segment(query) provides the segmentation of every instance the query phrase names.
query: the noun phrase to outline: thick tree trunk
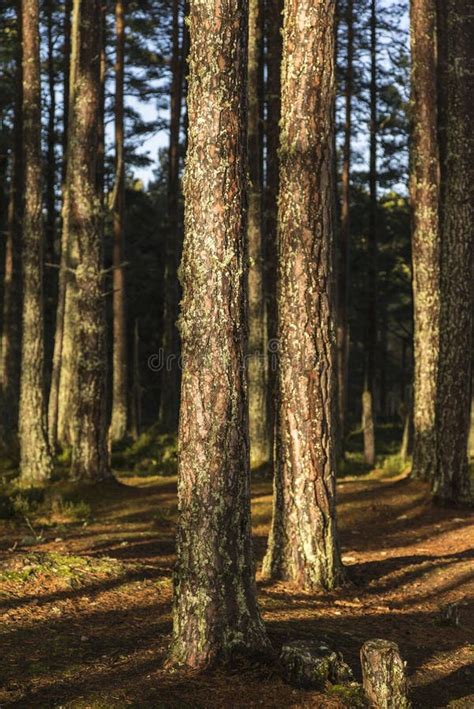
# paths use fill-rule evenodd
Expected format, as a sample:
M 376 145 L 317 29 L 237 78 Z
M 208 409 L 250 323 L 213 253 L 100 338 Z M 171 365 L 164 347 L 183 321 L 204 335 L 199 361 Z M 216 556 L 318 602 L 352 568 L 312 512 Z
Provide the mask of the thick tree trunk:
M 435 416 L 439 349 L 439 315 L 440 241 L 438 216 L 439 198 L 439 157 L 438 153 L 436 65 L 437 61 L 436 28 L 436 0 L 411 0 L 412 104 L 411 164 L 410 195 L 412 214 L 412 254 L 413 276 L 414 332 L 414 391 L 413 414 L 414 439 L 412 472 L 414 476 L 426 480 L 431 478 L 435 470 L 436 446 Z
M 347 386 L 349 344 L 348 311 L 349 261 L 350 235 L 350 190 L 351 168 L 352 110 L 353 84 L 353 57 L 354 35 L 353 0 L 347 0 L 346 16 L 347 32 L 347 48 L 344 93 L 345 108 L 344 139 L 341 190 L 340 239 L 340 254 L 338 280 L 338 329 L 337 338 L 338 360 L 338 407 L 341 448 L 342 455 L 345 432 L 347 403 Z
M 437 457 L 435 474 L 433 480 L 433 493 L 442 503 L 455 503 L 468 496 L 470 492 L 467 452 L 470 415 L 470 394 L 472 358 L 474 223 L 474 155 L 471 122 L 471 113 L 474 100 L 473 45 L 474 17 L 470 0 L 438 2 L 438 31 L 440 171 L 441 175 L 440 212 L 441 243 L 440 250 L 440 350 L 438 374 L 437 424 L 436 441 Z
M 377 336 L 377 191 L 377 40 L 376 36 L 377 26 L 376 0 L 371 0 L 370 41 L 371 64 L 370 93 L 370 150 L 369 183 L 370 198 L 368 240 L 368 263 L 367 282 L 368 286 L 367 301 L 364 389 L 362 398 L 363 418 L 364 452 L 364 462 L 371 466 L 375 465 L 375 428 L 374 423 L 375 411 L 375 379 Z
M 64 326 L 64 315 L 66 296 L 67 273 L 65 269 L 67 246 L 65 223 L 66 197 L 67 143 L 67 133 L 69 116 L 70 100 L 71 39 L 71 26 L 72 0 L 66 0 L 64 7 L 64 55 L 63 59 L 64 73 L 63 82 L 64 86 L 63 95 L 63 155 L 61 169 L 62 195 L 62 216 L 60 254 L 60 268 L 58 282 L 58 301 L 56 311 L 56 318 L 54 338 L 53 359 L 51 371 L 51 381 L 48 404 L 48 436 L 51 449 L 55 452 L 58 442 L 59 394 L 59 385 L 60 381 Z
M 265 288 L 267 335 L 267 416 L 269 436 L 269 447 L 272 460 L 274 455 L 277 385 L 276 353 L 277 345 L 276 275 L 277 269 L 277 223 L 279 180 L 279 125 L 281 109 L 280 84 L 282 45 L 281 29 L 283 4 L 282 0 L 266 0 L 265 30 L 266 34 L 266 57 L 267 69 L 266 92 L 267 109 L 266 122 L 266 179 L 265 202 Z
M 24 196 L 22 261 L 23 271 L 23 322 L 19 427 L 20 449 L 20 480 L 23 485 L 43 484 L 51 477 L 53 466 L 47 439 L 47 433 L 44 389 L 44 321 L 42 288 L 43 232 L 42 200 L 41 121 L 39 10 L 38 0 L 22 0 L 23 50 L 23 136 L 25 191 Z
M 248 125 L 249 183 L 248 233 L 247 237 L 249 261 L 248 278 L 249 324 L 248 376 L 249 394 L 249 416 L 251 465 L 256 467 L 267 462 L 269 458 L 269 442 L 267 422 L 265 347 L 265 331 L 263 279 L 262 228 L 261 152 L 262 140 L 262 128 L 260 120 L 260 104 L 259 85 L 261 60 L 262 28 L 261 8 L 259 0 L 249 0 L 248 56 Z
M 6 230 L 2 333 L 1 338 L 0 361 L 1 421 L 2 442 L 8 449 L 15 442 L 18 429 L 18 414 L 20 391 L 22 295 L 21 284 L 21 245 L 23 198 L 23 120 L 22 116 L 23 104 L 22 55 L 22 17 L 21 0 L 16 0 L 17 40 L 14 116 L 11 179 Z
M 124 225 L 125 191 L 124 138 L 124 73 L 125 27 L 124 0 L 117 0 L 115 4 L 116 48 L 115 79 L 115 178 L 113 212 L 113 232 L 114 236 L 113 253 L 113 374 L 112 393 L 112 414 L 109 435 L 111 441 L 120 441 L 126 436 L 128 421 L 128 361 L 126 323 L 126 289 L 124 267 Z
M 166 364 L 162 371 L 159 419 L 164 429 L 174 433 L 177 429 L 179 409 L 179 397 L 181 374 L 179 366 L 180 345 L 177 324 L 179 311 L 180 289 L 177 272 L 182 248 L 179 216 L 180 202 L 179 197 L 180 189 L 179 170 L 180 136 L 184 65 L 186 58 L 180 48 L 180 2 L 173 0 L 171 80 L 169 153 L 167 206 L 168 210 L 168 232 L 166 241 L 165 296 L 163 319 L 164 328 L 163 335 L 163 352 Z
M 327 0 L 302 0 L 298 5 L 286 4 L 283 43 L 280 195 L 279 216 L 278 320 L 280 344 L 278 413 L 274 513 L 267 554 L 264 563 L 264 574 L 273 578 L 291 579 L 308 588 L 332 588 L 341 581 L 343 574 L 337 539 L 335 504 L 336 390 L 336 365 L 333 278 L 334 178 L 333 144 L 335 79 L 334 72 L 334 2 Z
M 74 389 L 71 433 L 72 445 L 71 475 L 75 479 L 96 481 L 110 476 L 106 437 L 105 408 L 106 358 L 104 296 L 103 291 L 100 198 L 97 181 L 97 128 L 100 110 L 100 0 L 74 0 L 72 25 L 73 49 L 71 76 L 72 95 L 68 133 L 67 197 L 68 205 L 68 228 L 70 243 L 74 245 L 78 259 L 72 275 L 75 282 L 74 297 L 70 299 L 71 314 L 74 320 L 75 348 L 73 379 L 76 385 Z
M 179 438 L 179 518 L 175 580 L 172 661 L 197 669 L 237 652 L 264 651 L 268 644 L 256 603 L 250 531 L 249 449 L 245 361 L 246 339 L 245 284 L 246 280 L 245 223 L 246 148 L 245 75 L 247 14 L 244 5 L 236 0 L 194 0 L 191 5 L 190 22 L 191 46 L 188 102 L 189 120 L 189 140 L 184 183 L 185 203 L 185 240 L 182 264 L 183 298 L 180 324 L 184 364 L 182 383 Z

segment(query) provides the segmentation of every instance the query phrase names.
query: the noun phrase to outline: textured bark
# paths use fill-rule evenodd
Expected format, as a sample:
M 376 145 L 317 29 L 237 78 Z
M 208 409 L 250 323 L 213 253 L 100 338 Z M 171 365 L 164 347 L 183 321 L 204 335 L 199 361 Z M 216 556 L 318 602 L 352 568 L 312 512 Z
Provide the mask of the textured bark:
M 268 644 L 256 603 L 250 532 L 249 450 L 245 362 L 246 334 L 245 283 L 246 279 L 245 224 L 246 145 L 245 72 L 247 14 L 244 5 L 236 0 L 195 0 L 191 3 L 190 22 L 191 46 L 188 102 L 189 120 L 188 149 L 184 181 L 185 207 L 185 239 L 181 270 L 183 297 L 180 323 L 184 364 L 182 380 L 179 438 L 179 518 L 175 580 L 172 661 L 195 668 L 202 667 L 236 652 L 263 651 Z
M 171 80 L 169 153 L 167 206 L 168 210 L 168 231 L 166 245 L 165 283 L 164 287 L 165 297 L 163 317 L 164 328 L 163 335 L 163 353 L 168 366 L 163 367 L 160 397 L 160 421 L 164 429 L 172 432 L 176 431 L 178 423 L 180 379 L 180 370 L 178 363 L 180 352 L 179 335 L 177 325 L 179 310 L 180 289 L 177 272 L 182 249 L 179 214 L 180 204 L 179 195 L 180 191 L 179 168 L 180 136 L 184 65 L 186 57 L 180 49 L 180 5 L 178 0 L 173 0 Z
M 292 642 L 282 647 L 280 658 L 280 662 L 283 667 L 286 680 L 297 687 L 324 690 L 328 682 L 339 684 L 351 681 L 353 677 L 352 672 L 339 653 L 332 650 L 323 642 L 300 641 Z
M 285 8 L 283 44 L 281 139 L 280 146 L 279 251 L 278 277 L 279 381 L 274 510 L 268 550 L 264 563 L 264 574 L 274 578 L 290 579 L 307 588 L 332 588 L 341 581 L 343 574 L 338 545 L 335 512 L 336 366 L 333 278 L 333 225 L 334 188 L 333 169 L 334 91 L 334 3 L 327 0 L 304 0 L 296 5 L 288 4 Z
M 73 50 L 71 73 L 71 99 L 68 134 L 67 190 L 69 239 L 78 255 L 72 276 L 75 283 L 74 296 L 69 302 L 74 323 L 75 340 L 74 344 L 75 352 L 72 380 L 75 384 L 74 390 L 71 433 L 72 449 L 71 476 L 76 479 L 96 481 L 110 476 L 106 438 L 105 411 L 106 354 L 105 347 L 105 320 L 102 275 L 102 261 L 100 211 L 100 195 L 97 182 L 97 128 L 100 110 L 100 0 L 75 0 L 73 10 L 72 40 Z
M 360 650 L 364 692 L 371 708 L 376 709 L 408 709 L 410 704 L 408 700 L 404 664 L 400 656 L 398 647 L 395 643 L 381 639 L 366 641 Z
M 342 445 L 345 433 L 345 423 L 347 404 L 347 387 L 349 344 L 348 313 L 349 259 L 350 235 L 350 198 L 352 117 L 353 79 L 353 47 L 354 43 L 353 16 L 353 0 L 348 0 L 346 11 L 347 37 L 347 48 L 344 91 L 345 109 L 344 137 L 341 188 L 340 227 L 340 254 L 338 280 L 338 330 L 337 337 L 338 359 L 338 397 L 339 433 Z
M 10 189 L 6 230 L 3 308 L 3 315 L 0 356 L 0 369 L 1 423 L 2 443 L 9 448 L 16 438 L 18 427 L 18 414 L 20 383 L 21 345 L 21 312 L 22 308 L 21 289 L 21 227 L 23 203 L 23 140 L 22 129 L 23 125 L 22 112 L 23 92 L 22 81 L 22 23 L 21 0 L 16 0 L 17 39 L 16 62 L 16 85 L 14 113 L 13 142 Z
M 25 190 L 24 195 L 22 260 L 23 272 L 23 315 L 19 427 L 20 449 L 20 480 L 23 485 L 35 485 L 45 483 L 52 474 L 52 462 L 47 439 L 44 388 L 44 323 L 42 284 L 43 230 L 42 212 L 41 109 L 39 26 L 39 5 L 37 0 L 22 0 L 23 52 L 23 135 Z
M 371 64 L 370 77 L 370 145 L 369 184 L 370 197 L 368 239 L 367 283 L 368 287 L 367 301 L 364 390 L 362 398 L 363 418 L 364 454 L 364 462 L 373 467 L 375 460 L 375 433 L 374 418 L 375 396 L 374 397 L 377 338 L 377 39 L 376 35 L 377 25 L 376 0 L 371 0 L 370 39 Z
M 114 241 L 113 246 L 113 367 L 112 398 L 112 412 L 109 436 L 111 441 L 120 441 L 126 436 L 128 421 L 128 361 L 126 311 L 126 288 L 124 266 L 124 235 L 125 189 L 124 140 L 124 64 L 125 42 L 125 12 L 123 0 L 116 0 L 115 7 L 116 46 L 115 81 L 115 172 L 114 201 L 112 207 Z
M 60 269 L 58 281 L 58 291 L 54 342 L 50 388 L 48 404 L 48 436 L 51 449 L 55 451 L 58 443 L 59 391 L 61 370 L 65 303 L 67 279 L 66 265 L 67 243 L 67 234 L 65 226 L 66 200 L 67 145 L 68 123 L 70 104 L 70 72 L 72 0 L 66 0 L 64 11 L 64 52 L 63 63 L 64 67 L 63 90 L 63 148 L 62 171 L 62 198 L 63 196 L 61 237 L 60 248 Z
M 413 276 L 414 332 L 414 393 L 413 412 L 414 440 L 412 473 L 415 477 L 428 480 L 435 471 L 436 452 L 435 417 L 439 344 L 439 315 L 440 241 L 438 215 L 439 197 L 439 164 L 437 124 L 436 52 L 436 0 L 411 0 L 412 110 L 410 197 L 412 213 L 412 254 Z
M 248 224 L 247 236 L 249 260 L 248 277 L 249 322 L 248 374 L 250 443 L 251 465 L 256 467 L 268 461 L 269 457 L 269 443 L 267 419 L 265 348 L 264 294 L 263 289 L 262 218 L 261 161 L 262 134 L 259 84 L 261 60 L 262 30 L 261 8 L 259 0 L 249 0 L 248 54 L 248 117 L 249 193 Z
M 474 154 L 471 123 L 471 113 L 474 100 L 473 45 L 474 17 L 470 0 L 450 1 L 438 3 L 439 120 L 441 184 L 440 203 L 441 244 L 440 249 L 440 353 L 438 373 L 437 424 L 437 459 L 433 485 L 434 495 L 441 501 L 447 503 L 457 502 L 469 495 L 470 489 L 467 456 L 467 445 L 470 420 L 473 310 L 474 198 Z
M 274 451 L 277 386 L 276 358 L 277 334 L 276 282 L 277 262 L 277 223 L 279 180 L 279 158 L 278 154 L 280 133 L 279 126 L 281 107 L 280 82 L 282 47 L 282 16 L 283 4 L 282 0 L 266 0 L 266 14 L 265 18 L 267 79 L 266 87 L 267 114 L 265 123 L 266 127 L 266 179 L 265 202 L 265 288 L 267 335 L 267 354 L 268 358 L 267 375 L 267 416 L 270 441 L 269 446 L 273 459 Z

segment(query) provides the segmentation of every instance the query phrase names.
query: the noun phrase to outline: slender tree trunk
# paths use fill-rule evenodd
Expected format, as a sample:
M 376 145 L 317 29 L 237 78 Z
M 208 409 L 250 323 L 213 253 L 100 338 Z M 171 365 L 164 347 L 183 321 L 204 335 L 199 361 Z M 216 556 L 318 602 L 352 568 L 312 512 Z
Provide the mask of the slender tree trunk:
M 55 183 L 56 179 L 56 157 L 55 144 L 56 140 L 55 131 L 56 103 L 54 56 L 53 17 L 53 0 L 47 0 L 45 7 L 47 23 L 47 68 L 48 86 L 49 106 L 47 136 L 46 179 L 46 216 L 45 239 L 45 251 L 48 262 L 55 262 L 55 237 L 56 215 Z
M 174 596 L 174 618 L 172 660 L 197 669 L 237 652 L 265 650 L 268 644 L 256 603 L 250 531 L 250 488 L 246 374 L 245 370 L 246 330 L 245 285 L 246 281 L 245 224 L 246 147 L 245 78 L 247 16 L 244 5 L 236 0 L 195 0 L 191 4 L 190 23 L 191 45 L 188 103 L 189 119 L 189 143 L 184 184 L 185 202 L 185 239 L 182 264 L 183 296 L 180 325 L 184 361 L 179 432 L 179 518 Z
M 292 580 L 304 587 L 331 589 L 341 581 L 343 572 L 338 545 L 335 504 L 336 391 L 335 307 L 333 288 L 334 170 L 333 146 L 335 81 L 334 60 L 334 3 L 330 0 L 302 0 L 296 5 L 289 3 L 285 6 L 283 44 L 280 194 L 279 205 L 278 321 L 280 344 L 276 469 L 275 474 L 274 513 L 267 554 L 264 561 L 264 575 Z
M 16 12 L 17 30 L 16 69 L 12 160 L 10 189 L 8 209 L 5 254 L 3 313 L 0 359 L 1 425 L 3 442 L 8 449 L 15 442 L 18 429 L 18 413 L 20 392 L 21 342 L 22 296 L 21 253 L 23 196 L 23 116 L 22 39 L 22 15 L 21 0 L 16 0 L 15 8 Z
M 262 33 L 261 26 L 261 9 L 259 0 L 250 0 L 249 6 L 248 55 L 248 133 L 249 173 L 248 244 L 249 263 L 248 276 L 249 322 L 248 382 L 249 388 L 249 416 L 251 465 L 256 467 L 268 461 L 269 457 L 269 443 L 267 421 L 265 354 L 265 335 L 263 277 L 261 162 L 262 128 L 260 120 L 259 79 L 261 56 Z
M 338 281 L 338 331 L 337 336 L 338 358 L 338 407 L 341 449 L 343 455 L 346 420 L 347 400 L 347 385 L 349 345 L 348 311 L 349 261 L 350 235 L 350 197 L 352 117 L 353 77 L 353 46 L 354 42 L 353 17 L 353 0 L 347 0 L 346 18 L 347 28 L 347 50 L 344 92 L 345 108 L 344 138 L 341 189 L 340 236 L 340 255 Z
M 124 266 L 124 225 L 125 191 L 124 140 L 124 63 L 125 41 L 125 15 L 123 0 L 117 0 L 115 4 L 116 37 L 115 94 L 115 179 L 113 211 L 113 231 L 114 235 L 113 258 L 113 353 L 112 415 L 109 434 L 110 441 L 121 441 L 127 433 L 128 417 L 128 365 L 126 311 L 126 288 Z
M 39 0 L 22 0 L 23 50 L 23 133 L 25 192 L 24 197 L 22 262 L 23 268 L 23 323 L 19 428 L 20 448 L 20 480 L 23 485 L 33 485 L 45 483 L 52 474 L 52 460 L 48 446 L 44 389 L 44 321 L 42 287 L 43 233 L 42 196 L 40 55 L 39 38 Z
M 369 212 L 367 281 L 368 285 L 365 356 L 364 388 L 362 398 L 364 449 L 364 462 L 371 466 L 375 465 L 375 429 L 374 418 L 375 396 L 375 379 L 377 335 L 377 165 L 377 21 L 376 0 L 371 0 L 370 39 L 371 66 L 370 71 L 370 152 L 369 181 L 370 201 Z
M 56 315 L 55 332 L 50 389 L 48 405 L 48 432 L 50 447 L 54 452 L 59 442 L 66 443 L 64 416 L 69 400 L 67 386 L 60 388 L 63 369 L 63 347 L 66 341 L 70 343 L 71 337 L 65 337 L 65 325 L 66 293 L 70 279 L 67 271 L 69 246 L 68 237 L 68 192 L 66 188 L 68 132 L 69 117 L 71 106 L 71 58 L 72 48 L 71 33 L 72 11 L 72 0 L 66 0 L 64 14 L 64 62 L 63 115 L 63 149 L 62 172 L 62 215 L 60 253 L 60 267 L 58 283 L 58 297 Z M 61 407 L 61 423 L 60 420 L 60 402 L 64 403 Z
M 467 446 L 470 420 L 473 310 L 474 206 L 474 154 L 471 121 L 471 114 L 474 101 L 473 48 L 474 17 L 470 0 L 438 2 L 438 31 L 440 171 L 441 175 L 440 212 L 441 241 L 440 248 L 440 351 L 438 371 L 438 382 L 436 447 L 437 457 L 435 474 L 433 480 L 433 493 L 442 503 L 455 503 L 470 495 L 470 484 L 467 456 Z
M 436 29 L 436 0 L 411 0 L 412 104 L 411 164 L 410 193 L 412 216 L 412 253 L 413 275 L 414 331 L 414 393 L 413 412 L 414 440 L 412 473 L 417 477 L 426 480 L 431 478 L 435 470 L 436 446 L 435 414 L 439 349 L 439 297 L 440 241 L 438 215 L 439 199 L 439 163 L 437 125 L 437 103 L 436 68 L 437 58 Z
M 281 111 L 280 80 L 282 49 L 282 38 L 281 33 L 283 4 L 282 0 L 266 0 L 266 14 L 265 18 L 267 75 L 266 84 L 267 113 L 266 120 L 266 180 L 265 203 L 265 283 L 267 338 L 267 378 L 267 416 L 269 435 L 269 446 L 272 459 L 274 455 L 277 385 L 277 371 L 276 367 L 277 351 L 277 318 L 276 299 L 277 245 L 277 221 L 279 182 L 279 139 L 280 135 L 279 124 Z
M 111 475 L 108 458 L 105 415 L 106 353 L 104 296 L 103 291 L 100 196 L 97 178 L 97 156 L 98 138 L 97 127 L 100 117 L 100 31 L 101 11 L 100 0 L 74 0 L 72 33 L 73 43 L 71 92 L 72 96 L 69 119 L 67 176 L 68 226 L 70 243 L 74 245 L 78 259 L 72 275 L 75 282 L 74 298 L 70 300 L 71 314 L 74 320 L 75 343 L 76 355 L 74 359 L 73 380 L 77 383 L 74 389 L 71 433 L 72 445 L 71 475 L 75 479 L 98 481 Z
M 142 392 L 140 378 L 140 348 L 139 327 L 138 320 L 135 320 L 133 346 L 133 376 L 131 398 L 131 405 L 130 409 L 131 413 L 131 434 L 133 439 L 137 440 L 141 432 L 141 394 Z
M 172 432 L 176 431 L 178 423 L 180 379 L 179 357 L 180 351 L 179 335 L 177 327 L 180 293 L 177 271 L 182 247 L 180 230 L 179 199 L 180 186 L 179 173 L 179 158 L 181 115 L 183 84 L 183 66 L 185 58 L 180 50 L 180 12 L 178 0 L 173 0 L 171 79 L 169 155 L 168 174 L 168 232 L 166 242 L 165 286 L 163 349 L 166 365 L 163 369 L 160 396 L 160 421 L 165 429 Z

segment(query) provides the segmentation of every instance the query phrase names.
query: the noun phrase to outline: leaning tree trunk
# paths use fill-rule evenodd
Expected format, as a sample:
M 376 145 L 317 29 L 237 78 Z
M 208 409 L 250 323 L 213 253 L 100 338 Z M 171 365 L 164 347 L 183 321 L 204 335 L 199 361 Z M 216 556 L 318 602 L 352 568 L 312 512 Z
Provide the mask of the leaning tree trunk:
M 334 178 L 333 146 L 335 78 L 334 71 L 334 2 L 327 0 L 303 0 L 297 5 L 288 3 L 285 8 L 283 46 L 279 221 L 278 319 L 280 344 L 278 413 L 274 513 L 267 554 L 264 563 L 264 574 L 273 578 L 291 579 L 308 588 L 332 588 L 341 581 L 343 574 L 337 538 L 335 503 L 336 391 L 336 366 L 333 279 Z
M 111 441 L 121 441 L 127 433 L 128 417 L 128 358 L 126 324 L 126 303 L 125 276 L 123 264 L 124 258 L 125 177 L 124 154 L 124 64 L 125 42 L 125 13 L 123 0 L 117 0 L 115 4 L 116 44 L 115 83 L 115 176 L 113 211 L 113 232 L 114 236 L 113 249 L 113 351 L 112 412 L 109 436 Z
M 23 138 L 25 189 L 24 196 L 22 261 L 23 269 L 23 323 L 19 427 L 20 449 L 20 480 L 23 485 L 35 485 L 44 483 L 50 478 L 53 466 L 47 439 L 47 432 L 44 387 L 44 322 L 42 286 L 43 232 L 41 162 L 41 104 L 40 71 L 39 5 L 37 0 L 22 0 L 23 46 Z
M 179 312 L 180 288 L 178 277 L 178 268 L 182 244 L 180 224 L 180 181 L 179 177 L 180 155 L 180 137 L 184 66 L 186 61 L 185 48 L 185 31 L 183 27 L 182 47 L 180 51 L 180 4 L 178 0 L 173 0 L 170 114 L 169 154 L 167 196 L 168 220 L 168 232 L 166 236 L 166 257 L 164 281 L 163 343 L 163 352 L 166 365 L 162 370 L 159 419 L 164 429 L 173 433 L 177 430 L 179 409 L 180 374 L 179 359 L 180 352 L 179 333 L 177 327 L 177 320 Z
M 440 172 L 441 176 L 440 209 L 441 243 L 440 248 L 440 346 L 438 381 L 436 448 L 437 458 L 433 486 L 434 496 L 444 503 L 458 502 L 469 495 L 470 485 L 467 456 L 471 398 L 470 393 L 472 357 L 474 225 L 474 155 L 471 122 L 471 114 L 474 101 L 474 77 L 472 70 L 474 59 L 472 36 L 474 29 L 474 17 L 470 0 L 448 0 L 438 3 L 438 33 Z
M 354 19 L 353 14 L 353 0 L 348 0 L 346 9 L 347 35 L 347 49 L 344 92 L 345 112 L 343 155 L 341 190 L 340 247 L 340 256 L 338 280 L 338 330 L 337 335 L 338 357 L 338 408 L 341 448 L 343 455 L 347 402 L 347 385 L 349 342 L 348 313 L 349 261 L 350 235 L 350 195 L 351 161 L 353 78 Z
M 236 0 L 195 0 L 191 3 L 190 22 L 191 45 L 188 102 L 189 120 L 188 149 L 185 173 L 185 239 L 182 265 L 183 297 L 180 325 L 183 351 L 183 367 L 179 436 L 179 518 L 174 598 L 172 661 L 198 669 L 235 652 L 263 650 L 268 644 L 256 603 L 250 532 L 249 452 L 245 360 L 246 309 L 245 304 L 246 257 L 245 248 L 246 119 L 245 106 L 246 6 Z
M 18 428 L 18 412 L 20 385 L 21 343 L 21 312 L 22 308 L 21 291 L 21 227 L 23 203 L 23 130 L 22 107 L 23 102 L 22 71 L 22 19 L 21 0 L 16 0 L 17 37 L 16 41 L 15 94 L 11 178 L 6 231 L 3 309 L 3 317 L 0 350 L 1 431 L 2 443 L 8 449 L 16 439 Z
M 430 479 L 435 469 L 436 449 L 435 413 L 439 348 L 439 299 L 440 241 L 438 216 L 439 196 L 439 157 L 438 153 L 436 65 L 437 61 L 436 32 L 436 0 L 411 0 L 412 106 L 411 162 L 410 195 L 412 214 L 412 246 L 414 325 L 414 391 L 413 414 L 414 437 L 413 450 L 413 474 L 420 479 Z
M 255 467 L 267 462 L 269 458 L 269 442 L 267 422 L 265 347 L 265 331 L 263 285 L 262 224 L 261 155 L 262 133 L 260 119 L 259 75 L 261 62 L 262 26 L 261 8 L 259 0 L 250 0 L 249 6 L 248 53 L 248 130 L 249 176 L 248 243 L 249 266 L 248 273 L 249 327 L 248 377 L 249 395 L 249 417 L 251 465 Z
M 375 377 L 377 334 L 377 178 L 377 56 L 376 31 L 377 27 L 376 0 L 371 0 L 370 39 L 371 66 L 370 73 L 370 148 L 369 187 L 370 197 L 368 239 L 367 283 L 368 287 L 365 344 L 364 383 L 362 398 L 362 417 L 364 444 L 364 462 L 371 466 L 375 465 L 375 390 Z
M 74 50 L 71 74 L 74 79 L 69 119 L 67 176 L 69 237 L 77 252 L 78 259 L 72 277 L 75 282 L 75 297 L 69 300 L 74 319 L 76 337 L 73 379 L 76 383 L 73 399 L 72 453 L 71 474 L 74 479 L 96 481 L 110 476 L 107 446 L 105 414 L 106 350 L 102 261 L 100 197 L 97 181 L 97 150 L 100 103 L 100 0 L 74 0 L 72 33 Z

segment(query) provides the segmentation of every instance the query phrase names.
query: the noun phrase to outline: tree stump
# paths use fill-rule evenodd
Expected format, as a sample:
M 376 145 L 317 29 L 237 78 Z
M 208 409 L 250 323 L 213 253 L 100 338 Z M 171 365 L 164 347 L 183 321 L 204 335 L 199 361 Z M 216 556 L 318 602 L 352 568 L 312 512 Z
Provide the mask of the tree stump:
M 352 681 L 353 677 L 351 669 L 343 660 L 340 654 L 332 650 L 323 642 L 296 641 L 283 646 L 280 657 L 286 680 L 293 685 L 302 688 L 323 689 L 327 681 L 339 684 Z
M 398 646 L 393 642 L 381 639 L 374 639 L 364 643 L 360 652 L 363 680 L 363 688 L 372 709 L 408 709 L 410 705 L 407 694 L 407 685 L 404 664 L 400 655 Z

